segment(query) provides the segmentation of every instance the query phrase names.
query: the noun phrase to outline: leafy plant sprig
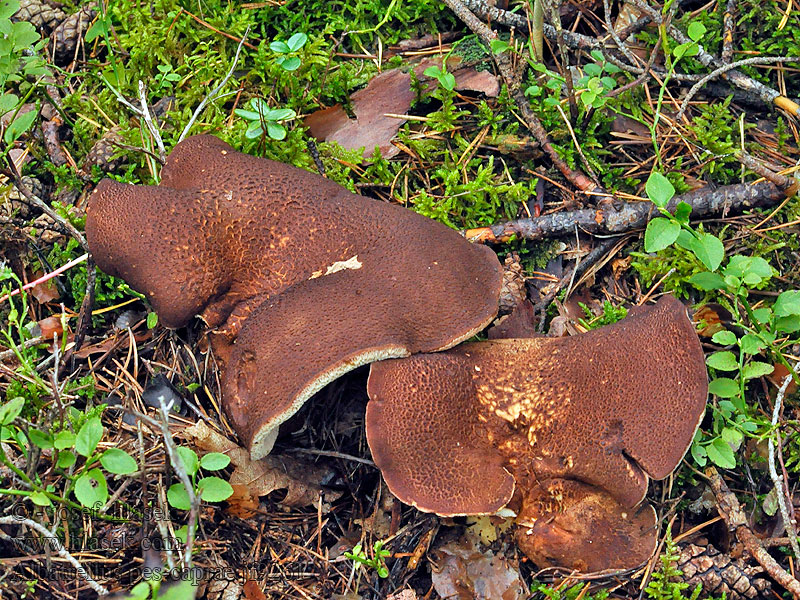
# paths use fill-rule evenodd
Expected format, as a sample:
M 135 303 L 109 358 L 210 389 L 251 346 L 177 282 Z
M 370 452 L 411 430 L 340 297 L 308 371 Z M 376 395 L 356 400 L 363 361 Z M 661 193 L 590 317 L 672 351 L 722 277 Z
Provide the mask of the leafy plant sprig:
M 764 352 L 798 378 L 782 353 L 782 345 L 790 342 L 779 342 L 778 335 L 800 332 L 800 290 L 790 290 L 780 293 L 772 307 L 753 308 L 748 298 L 751 289 L 765 285 L 773 276 L 773 269 L 765 259 L 755 256 L 733 255 L 720 270 L 725 254 L 724 246 L 717 236 L 694 229 L 688 222 L 692 207 L 684 202 L 679 202 L 672 213 L 666 208 L 675 193 L 674 186 L 662 175 L 654 171 L 646 183 L 647 195 L 663 216 L 650 220 L 645 233 L 645 251 L 656 252 L 674 244 L 692 252 L 707 269 L 691 276 L 687 281 L 700 290 L 719 293 L 730 301 L 737 325 L 746 331 L 741 337 L 730 331 L 717 331 L 711 339 L 725 348 L 710 355 L 706 362 L 713 373 L 708 390 L 719 399 L 714 407 L 713 435 L 708 436 L 699 430 L 691 447 L 692 456 L 701 468 L 709 460 L 721 468 L 734 468 L 736 463 L 734 451 L 740 447 L 745 435 L 752 435 L 758 430 L 745 399 L 745 386 L 748 381 L 772 373 L 774 365 L 752 358 Z
M 352 552 L 345 552 L 345 557 L 353 561 L 357 564 L 374 569 L 380 578 L 387 578 L 389 574 L 385 559 L 391 556 L 391 552 L 383 548 L 383 541 L 379 540 L 374 543 L 373 547 L 374 555 L 372 559 L 368 557 L 361 544 L 356 544 L 353 548 Z
M 235 109 L 235 114 L 250 122 L 245 133 L 245 138 L 252 139 L 261 137 L 265 132 L 271 138 L 278 141 L 283 140 L 288 133 L 282 122 L 296 118 L 296 111 L 287 108 L 271 109 L 262 98 L 252 98 L 249 103 L 252 110 L 240 109 Z
M 221 502 L 228 499 L 233 493 L 233 489 L 227 481 L 215 476 L 197 477 L 200 468 L 212 471 L 218 471 L 228 466 L 230 459 L 227 455 L 216 452 L 207 453 L 200 460 L 192 449 L 178 445 L 177 450 L 187 474 L 191 479 L 195 487 L 195 493 L 199 495 L 202 500 L 208 502 Z M 187 491 L 182 483 L 175 483 L 167 490 L 167 499 L 170 505 L 180 510 L 190 510 L 191 502 Z
M 285 71 L 291 72 L 297 70 L 301 64 L 301 59 L 295 54 L 307 43 L 308 37 L 305 33 L 294 33 L 287 41 L 274 41 L 270 43 L 270 49 L 277 54 L 276 63 L 282 67 Z

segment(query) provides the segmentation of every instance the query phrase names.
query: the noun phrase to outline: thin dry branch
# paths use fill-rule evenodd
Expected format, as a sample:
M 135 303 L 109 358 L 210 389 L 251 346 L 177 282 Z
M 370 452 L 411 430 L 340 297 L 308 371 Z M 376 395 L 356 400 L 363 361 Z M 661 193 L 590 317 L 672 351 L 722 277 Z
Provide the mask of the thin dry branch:
M 64 559 L 72 565 L 80 577 L 100 596 L 105 596 L 109 594 L 108 589 L 96 582 L 83 565 L 68 552 L 56 535 L 44 526 L 30 519 L 17 516 L 9 516 L 7 517 L 0 517 L 0 524 L 7 525 L 24 525 L 33 529 L 46 538 L 46 542 L 49 548 L 55 550 L 60 557 Z
M 777 472 L 775 462 L 775 441 L 771 434 L 768 439 L 768 466 L 770 475 L 774 485 L 782 518 L 788 535 L 790 545 L 794 554 L 795 558 L 800 558 L 800 549 L 798 545 L 796 528 L 789 514 L 788 500 L 787 495 L 783 486 L 784 480 Z M 787 389 L 794 376 L 790 373 L 784 379 L 776 395 L 771 423 L 775 437 L 780 448 L 780 433 L 778 427 L 778 420 L 781 412 L 782 404 Z M 795 365 L 794 371 L 800 372 L 800 362 Z
M 613 203 L 605 204 L 595 209 L 585 209 L 555 213 L 533 218 L 527 218 L 496 225 L 467 230 L 462 233 L 471 241 L 487 243 L 504 243 L 515 237 L 534 240 L 573 234 L 576 226 L 586 232 L 594 234 L 618 234 L 645 227 L 649 220 L 659 215 L 651 202 L 624 202 L 620 208 L 615 208 Z M 755 183 L 737 184 L 713 189 L 707 187 L 673 198 L 667 206 L 672 212 L 680 201 L 692 205 L 692 215 L 694 219 L 730 212 L 741 212 L 749 209 L 772 206 L 786 198 L 787 193 L 770 181 L 763 181 Z M 790 195 L 796 190 L 790 186 Z

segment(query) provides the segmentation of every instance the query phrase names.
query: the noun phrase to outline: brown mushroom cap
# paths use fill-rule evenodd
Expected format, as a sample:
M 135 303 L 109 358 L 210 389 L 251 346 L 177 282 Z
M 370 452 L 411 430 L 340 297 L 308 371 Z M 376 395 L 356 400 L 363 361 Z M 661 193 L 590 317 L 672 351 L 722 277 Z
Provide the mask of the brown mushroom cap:
M 570 338 L 503 339 L 467 344 L 444 353 L 373 364 L 368 382 L 367 435 L 374 459 L 392 492 L 405 502 L 441 515 L 495 512 L 509 500 L 512 475 L 524 504 L 546 480 L 575 480 L 604 492 L 626 509 L 643 500 L 649 476 L 660 480 L 671 472 L 688 449 L 704 411 L 707 394 L 707 378 L 701 345 L 681 303 L 667 296 L 655 305 L 632 310 L 621 322 Z M 470 472 L 452 473 L 454 465 L 464 465 Z
M 238 153 L 213 136 L 195 136 L 178 144 L 167 161 L 160 186 L 134 186 L 103 180 L 89 201 L 86 229 L 88 241 L 100 269 L 123 278 L 148 297 L 165 325 L 179 328 L 198 313 L 213 330 L 212 341 L 224 360 L 223 402 L 235 428 L 256 457 L 269 453 L 277 426 L 295 412 L 313 393 L 348 370 L 375 360 L 449 348 L 484 328 L 496 314 L 503 271 L 492 250 L 467 243 L 457 232 L 403 208 L 358 196 L 322 177 L 291 166 Z
M 574 480 L 552 479 L 544 481 L 537 491 L 527 498 L 517 519 L 516 540 L 519 547 L 539 568 L 560 567 L 586 572 L 628 569 L 645 562 L 654 552 L 658 542 L 657 516 L 651 504 L 643 504 L 635 508 L 625 508 L 608 493 L 595 487 Z

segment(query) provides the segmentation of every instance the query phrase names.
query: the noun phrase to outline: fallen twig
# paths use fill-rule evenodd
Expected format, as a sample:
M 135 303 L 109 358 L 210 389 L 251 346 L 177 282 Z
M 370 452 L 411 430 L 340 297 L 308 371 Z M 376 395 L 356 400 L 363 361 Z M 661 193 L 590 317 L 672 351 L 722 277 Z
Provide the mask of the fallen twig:
M 105 596 L 109 594 L 108 589 L 96 582 L 83 565 L 68 552 L 55 534 L 42 525 L 30 519 L 17 516 L 8 516 L 6 517 L 0 517 L 0 524 L 7 525 L 25 525 L 35 530 L 46 538 L 46 542 L 48 547 L 56 551 L 60 557 L 64 559 L 72 565 L 80 576 L 100 596 Z
M 800 547 L 797 540 L 797 532 L 787 506 L 787 495 L 783 486 L 783 478 L 778 475 L 775 464 L 775 441 L 772 434 L 768 438 L 768 462 L 769 472 L 774 485 L 780 511 L 793 553 L 796 558 L 800 558 Z M 771 425 L 780 448 L 780 433 L 778 427 L 778 419 L 780 415 L 783 399 L 787 389 L 793 378 L 791 373 L 784 378 L 775 398 Z M 800 373 L 800 361 L 795 366 L 794 370 Z
M 676 122 L 681 120 L 691 100 L 706 83 L 713 79 L 741 66 L 752 65 L 759 65 L 789 62 L 800 62 L 800 57 L 755 57 L 746 59 L 723 65 L 714 70 L 706 75 L 692 86 L 682 101 L 680 108 L 674 119 Z
M 650 202 L 625 202 L 618 210 L 611 202 L 594 209 L 585 209 L 555 213 L 533 218 L 526 218 L 501 224 L 467 230 L 462 233 L 472 242 L 501 243 L 516 238 L 535 240 L 572 234 L 576 226 L 588 233 L 599 234 L 619 234 L 643 227 L 653 218 L 660 215 Z M 739 212 L 754 208 L 771 206 L 796 192 L 793 187 L 786 192 L 770 181 L 761 181 L 754 183 L 736 184 L 712 189 L 706 187 L 673 198 L 668 205 L 668 209 L 673 211 L 679 202 L 684 202 L 692 206 L 692 217 L 696 219 L 724 212 Z
M 730 531 L 735 532 L 737 538 L 747 550 L 774 580 L 790 592 L 795 599 L 800 599 L 800 582 L 780 566 L 777 562 L 766 550 L 748 526 L 747 519 L 735 495 L 730 490 L 718 472 L 715 467 L 708 467 L 705 472 L 716 498 L 718 512 L 722 516 Z

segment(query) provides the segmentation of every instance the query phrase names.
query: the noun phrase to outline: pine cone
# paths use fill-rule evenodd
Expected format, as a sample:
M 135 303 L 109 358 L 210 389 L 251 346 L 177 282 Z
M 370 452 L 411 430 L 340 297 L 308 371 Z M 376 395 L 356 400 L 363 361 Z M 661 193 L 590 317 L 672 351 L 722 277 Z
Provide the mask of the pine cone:
M 55 59 L 57 64 L 69 64 L 74 58 L 76 49 L 82 37 L 97 14 L 94 5 L 86 5 L 65 19 L 52 33 L 52 38 L 55 49 Z
M 693 544 L 687 544 L 681 548 L 681 553 L 676 566 L 682 571 L 690 590 L 701 584 L 705 593 L 717 597 L 725 593 L 727 600 L 748 600 L 765 596 L 771 586 L 769 581 L 764 578 L 764 570 L 759 566 L 749 566 L 747 562 L 740 558 L 734 559 L 727 554 L 723 554 L 710 545 L 704 547 Z
M 520 262 L 519 256 L 516 253 L 510 252 L 505 259 L 502 284 L 500 296 L 500 313 L 506 313 L 511 312 L 520 302 L 526 298 L 526 288 L 525 283 L 524 270 Z
M 119 167 L 123 159 L 119 157 L 120 149 L 118 145 L 124 142 L 119 127 L 114 127 L 106 132 L 94 145 L 84 159 L 78 174 L 85 176 L 91 175 L 92 168 L 96 166 L 102 171 L 107 173 L 115 171 Z
M 52 5 L 45 0 L 19 0 L 20 4 L 20 8 L 15 15 L 12 16 L 11 20 L 17 22 L 28 22 L 35 26 L 42 35 L 46 36 L 68 17 L 59 7 Z

